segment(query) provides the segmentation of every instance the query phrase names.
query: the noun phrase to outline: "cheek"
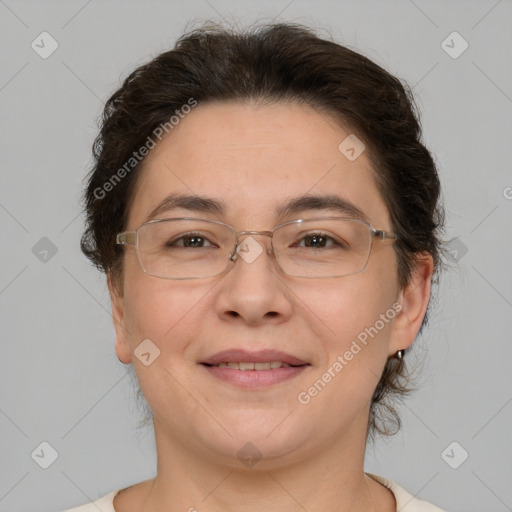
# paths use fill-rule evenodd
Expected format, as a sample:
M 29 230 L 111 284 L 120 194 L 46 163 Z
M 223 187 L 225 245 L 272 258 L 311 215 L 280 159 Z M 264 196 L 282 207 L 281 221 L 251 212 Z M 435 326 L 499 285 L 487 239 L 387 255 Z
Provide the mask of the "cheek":
M 176 350 L 186 332 L 190 335 L 198 324 L 198 317 L 203 303 L 208 293 L 208 287 L 189 281 L 185 284 L 175 281 L 161 279 L 141 273 L 125 280 L 125 310 L 131 346 L 133 348 L 144 339 L 149 338 L 162 350 L 171 344 Z
M 398 288 L 392 280 L 376 279 L 372 273 L 362 273 L 333 280 L 329 283 L 308 288 L 297 289 L 296 294 L 312 312 L 310 325 L 314 327 L 318 335 L 329 341 L 329 345 L 342 346 L 369 327 L 375 324 L 383 314 L 391 310 L 388 316 L 393 314 L 392 306 L 398 295 Z M 384 329 L 379 325 L 384 335 L 389 329 L 389 321 Z
M 397 313 L 393 308 L 393 289 L 384 289 L 360 274 L 340 281 L 337 287 L 309 292 L 308 301 L 318 317 L 315 332 L 317 339 L 319 367 L 299 396 L 302 404 L 309 400 L 311 404 L 311 410 L 330 418 L 351 418 L 368 406 L 385 364 L 392 330 L 392 322 Z
M 359 274 L 333 280 L 322 285 L 298 290 L 297 295 L 304 298 L 304 303 L 315 313 L 310 315 L 310 324 L 318 341 L 317 352 L 321 372 L 329 371 L 337 376 L 332 380 L 338 382 L 332 388 L 332 393 L 355 397 L 372 393 L 388 356 L 388 348 L 392 333 L 392 325 L 397 312 L 393 307 L 398 296 L 399 288 L 396 281 L 396 272 L 393 266 L 394 256 L 390 253 L 388 261 L 376 261 Z M 326 374 L 326 381 L 331 378 Z

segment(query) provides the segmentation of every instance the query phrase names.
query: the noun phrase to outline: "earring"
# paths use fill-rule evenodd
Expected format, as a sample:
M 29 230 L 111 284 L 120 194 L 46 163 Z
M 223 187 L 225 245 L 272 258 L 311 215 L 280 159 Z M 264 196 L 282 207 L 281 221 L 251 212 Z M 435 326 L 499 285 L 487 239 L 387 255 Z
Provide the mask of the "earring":
M 402 360 L 404 356 L 405 350 L 406 349 L 401 349 L 397 351 L 396 355 L 397 359 Z

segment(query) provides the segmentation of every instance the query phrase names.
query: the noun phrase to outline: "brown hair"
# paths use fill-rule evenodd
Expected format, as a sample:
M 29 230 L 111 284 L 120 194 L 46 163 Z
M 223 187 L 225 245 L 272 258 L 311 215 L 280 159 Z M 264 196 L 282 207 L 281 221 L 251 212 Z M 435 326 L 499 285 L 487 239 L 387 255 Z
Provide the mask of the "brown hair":
M 404 288 L 408 283 L 417 258 L 423 251 L 432 255 L 436 270 L 440 264 L 440 233 L 443 223 L 443 210 L 439 203 L 440 185 L 435 164 L 430 153 L 422 142 L 419 115 L 410 88 L 366 57 L 344 46 L 317 36 L 311 29 L 295 24 L 274 24 L 261 26 L 241 32 L 233 31 L 214 24 L 208 24 L 181 37 L 172 50 L 163 53 L 131 73 L 106 103 L 99 134 L 93 148 L 95 163 L 84 195 L 87 226 L 81 241 L 82 252 L 102 271 L 119 277 L 122 267 L 122 252 L 115 242 L 115 235 L 124 229 L 140 162 L 133 160 L 134 151 L 146 144 L 160 126 L 164 125 L 192 99 L 200 104 L 209 101 L 251 101 L 267 102 L 290 101 L 303 103 L 333 116 L 364 141 L 382 195 L 390 213 L 392 228 L 400 237 L 394 245 L 397 256 L 399 284 Z M 367 434 L 373 438 L 374 432 L 390 435 L 399 430 L 401 422 L 392 402 L 411 391 L 404 360 L 389 359 L 372 398 Z M 393 432 L 388 422 L 396 424 Z

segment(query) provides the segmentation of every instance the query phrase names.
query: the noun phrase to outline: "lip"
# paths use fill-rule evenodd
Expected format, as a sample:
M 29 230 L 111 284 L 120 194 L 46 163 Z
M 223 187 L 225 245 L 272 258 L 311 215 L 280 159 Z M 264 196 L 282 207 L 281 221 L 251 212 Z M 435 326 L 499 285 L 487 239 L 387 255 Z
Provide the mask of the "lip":
M 231 349 L 216 353 L 204 361 L 200 362 L 201 366 L 214 377 L 224 381 L 235 385 L 244 389 L 252 389 L 268 387 L 285 381 L 294 378 L 306 370 L 310 366 L 310 363 L 284 352 L 275 350 L 263 350 L 252 352 L 242 349 Z M 271 362 L 278 361 L 289 364 L 291 366 L 265 370 L 239 370 L 233 368 L 212 366 L 224 362 L 251 362 L 256 363 Z
M 306 370 L 310 366 L 307 364 L 300 366 L 281 367 L 274 369 L 258 371 L 259 370 L 240 370 L 227 367 L 208 366 L 205 364 L 200 365 L 214 377 L 242 388 L 247 389 L 263 388 L 278 384 L 295 377 Z
M 200 363 L 204 365 L 217 365 L 223 362 L 248 362 L 259 363 L 275 361 L 280 361 L 295 367 L 310 364 L 307 362 L 284 352 L 270 349 L 252 352 L 242 349 L 229 349 L 214 354 Z M 265 370 L 267 373 L 275 370 Z M 236 371 L 244 371 L 242 370 L 233 370 Z

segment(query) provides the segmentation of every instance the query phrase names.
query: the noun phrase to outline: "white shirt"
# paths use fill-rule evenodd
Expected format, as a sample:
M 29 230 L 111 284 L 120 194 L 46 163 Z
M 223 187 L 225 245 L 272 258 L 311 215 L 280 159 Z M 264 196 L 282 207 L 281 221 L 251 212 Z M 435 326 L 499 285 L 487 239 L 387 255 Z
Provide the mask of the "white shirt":
M 393 493 L 397 504 L 397 512 L 447 512 L 430 503 L 416 498 L 410 494 L 404 489 L 394 482 L 374 474 L 366 473 L 366 474 L 386 487 Z M 113 505 L 113 500 L 116 495 L 121 489 L 117 489 L 94 502 L 70 509 L 64 512 L 116 512 Z

